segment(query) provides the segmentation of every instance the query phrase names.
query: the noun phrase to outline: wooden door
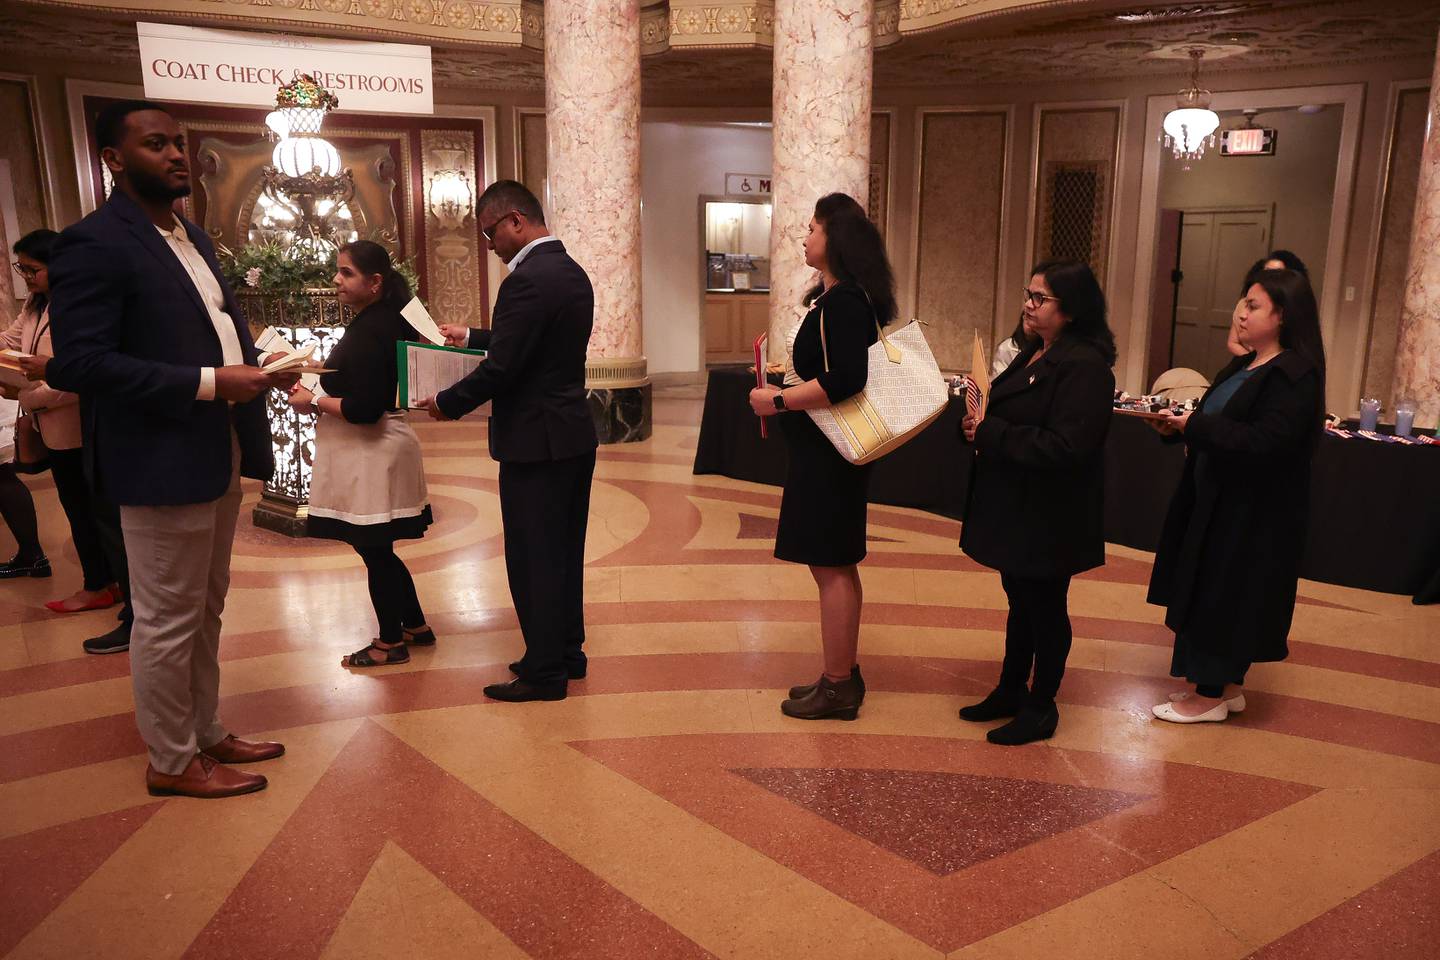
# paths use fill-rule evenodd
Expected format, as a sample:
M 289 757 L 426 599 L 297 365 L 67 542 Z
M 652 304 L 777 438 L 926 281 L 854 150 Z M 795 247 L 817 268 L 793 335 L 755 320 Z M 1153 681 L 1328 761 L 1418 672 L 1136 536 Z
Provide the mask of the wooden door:
M 1273 213 L 1270 207 L 1222 209 L 1183 210 L 1180 257 L 1181 280 L 1177 288 L 1172 358 L 1173 367 L 1189 367 L 1210 378 L 1230 360 L 1226 344 L 1243 277 L 1251 265 L 1268 251 Z

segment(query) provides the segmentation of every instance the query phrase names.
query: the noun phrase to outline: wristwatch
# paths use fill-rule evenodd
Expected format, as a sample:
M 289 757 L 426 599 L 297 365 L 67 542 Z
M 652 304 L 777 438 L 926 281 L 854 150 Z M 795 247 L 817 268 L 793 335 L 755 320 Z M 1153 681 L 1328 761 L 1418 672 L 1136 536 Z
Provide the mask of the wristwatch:
M 773 397 L 773 403 L 776 411 L 785 411 L 786 409 L 785 401 L 783 395 L 783 391 L 776 393 Z

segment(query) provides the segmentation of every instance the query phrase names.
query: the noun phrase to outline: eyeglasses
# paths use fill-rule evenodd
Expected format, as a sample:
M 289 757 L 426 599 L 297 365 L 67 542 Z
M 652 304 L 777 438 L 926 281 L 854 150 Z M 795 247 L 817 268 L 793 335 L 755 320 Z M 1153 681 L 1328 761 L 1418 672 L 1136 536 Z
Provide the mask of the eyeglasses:
M 1025 288 L 1023 292 L 1025 301 L 1037 308 L 1042 307 L 1046 302 L 1053 301 L 1058 302 L 1059 298 L 1051 295 Z
M 26 266 L 16 260 L 12 265 L 22 278 L 29 280 L 34 279 L 41 270 L 46 269 L 43 266 L 38 268 Z
M 493 243 L 494 239 L 494 233 L 503 222 L 510 217 L 519 213 L 512 210 L 498 218 L 490 227 L 481 229 L 481 233 L 487 241 Z

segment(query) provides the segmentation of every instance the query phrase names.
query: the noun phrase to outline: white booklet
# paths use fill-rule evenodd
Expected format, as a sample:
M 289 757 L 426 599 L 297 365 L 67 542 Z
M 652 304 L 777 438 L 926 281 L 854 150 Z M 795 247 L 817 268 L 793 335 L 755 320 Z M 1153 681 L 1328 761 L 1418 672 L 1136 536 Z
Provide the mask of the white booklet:
M 441 333 L 438 326 L 419 299 L 414 298 L 399 312 L 421 336 L 430 342 L 437 345 L 445 346 L 445 339 Z
M 21 351 L 6 349 L 0 351 L 0 384 L 14 388 L 24 388 L 34 385 L 28 379 L 19 364 L 18 359 L 33 356 Z

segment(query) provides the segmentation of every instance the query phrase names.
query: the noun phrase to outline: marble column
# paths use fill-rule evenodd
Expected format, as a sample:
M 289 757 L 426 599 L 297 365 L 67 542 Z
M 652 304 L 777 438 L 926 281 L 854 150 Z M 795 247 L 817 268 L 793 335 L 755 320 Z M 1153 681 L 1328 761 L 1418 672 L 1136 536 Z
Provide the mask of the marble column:
M 1413 400 L 1417 403 L 1416 426 L 1440 427 L 1440 53 L 1430 87 L 1426 138 L 1422 153 L 1395 364 L 1395 398 Z
M 644 356 L 641 306 L 639 132 L 640 104 L 640 0 L 547 0 L 545 7 L 545 53 L 547 164 L 550 196 L 548 214 L 550 228 L 589 275 L 595 290 L 594 327 L 588 350 L 587 388 L 602 443 L 645 439 L 650 433 L 650 389 Z
M 864 206 L 868 196 L 873 67 L 874 0 L 776 0 L 774 27 L 773 109 L 773 212 L 771 237 L 770 360 L 783 363 L 785 335 L 804 313 L 800 305 L 804 292 L 815 284 L 816 274 L 805 265 L 802 244 L 818 198 L 832 192 L 848 193 Z

